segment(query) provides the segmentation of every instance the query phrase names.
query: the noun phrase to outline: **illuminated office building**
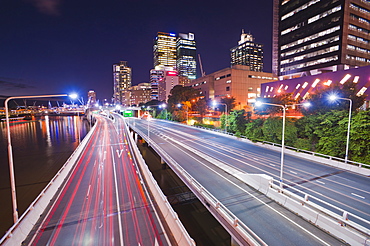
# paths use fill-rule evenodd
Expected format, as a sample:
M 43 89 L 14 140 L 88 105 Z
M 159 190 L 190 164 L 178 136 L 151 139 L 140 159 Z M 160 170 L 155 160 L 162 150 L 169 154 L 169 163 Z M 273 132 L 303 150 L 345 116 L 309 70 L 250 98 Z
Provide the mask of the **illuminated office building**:
M 129 103 L 129 98 L 126 98 L 126 96 L 125 92 L 127 88 L 131 87 L 132 79 L 132 70 L 131 68 L 127 66 L 127 61 L 120 61 L 119 63 L 113 64 L 113 74 L 114 86 L 113 90 L 114 92 L 113 96 L 114 102 L 115 104 L 128 105 Z
M 91 89 L 88 93 L 88 99 L 87 106 L 90 107 L 94 107 L 96 103 L 96 92 L 92 90 Z
M 231 66 L 236 65 L 245 65 L 250 66 L 250 70 L 253 71 L 263 72 L 263 45 L 255 42 L 253 37 L 251 34 L 247 34 L 242 30 L 241 38 L 239 42 L 238 41 L 238 46 L 233 47 L 231 50 Z
M 273 47 L 273 72 L 278 75 L 280 79 L 284 79 L 317 74 L 370 65 L 370 0 L 307 0 L 303 1 L 283 0 L 274 0 Z
M 176 43 L 177 58 L 176 67 L 179 76 L 189 80 L 197 78 L 196 77 L 196 42 L 194 38 L 194 34 L 192 33 L 185 34 L 181 33 L 179 33 Z
M 162 66 L 158 66 L 154 69 L 150 70 L 150 74 L 151 94 L 151 99 L 154 100 L 165 101 L 167 100 L 171 90 L 174 86 L 179 84 L 179 79 L 178 72 L 173 69 L 174 68 Z
M 171 33 L 159 32 L 158 32 L 156 37 L 154 41 L 153 54 L 154 52 L 154 67 L 162 65 L 162 66 L 175 68 L 176 66 L 176 34 Z

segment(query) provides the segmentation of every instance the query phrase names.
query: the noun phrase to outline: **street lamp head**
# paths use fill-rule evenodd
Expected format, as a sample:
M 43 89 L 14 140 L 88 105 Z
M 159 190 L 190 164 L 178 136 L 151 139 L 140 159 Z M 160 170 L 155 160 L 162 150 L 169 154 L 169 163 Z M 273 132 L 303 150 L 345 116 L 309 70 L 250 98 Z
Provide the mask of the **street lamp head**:
M 338 96 L 334 94 L 330 94 L 332 95 L 329 95 L 329 99 L 330 101 L 334 101 L 338 99 Z
M 302 105 L 307 108 L 313 105 L 309 102 L 304 102 Z
M 213 106 L 216 106 L 217 105 L 217 101 L 215 100 L 213 100 L 212 103 Z
M 77 99 L 78 97 L 79 96 L 75 93 L 70 94 L 68 96 L 72 99 Z
M 180 102 L 179 104 L 178 102 L 177 107 L 180 108 L 181 106 Z
M 166 108 L 167 105 L 164 103 L 160 106 L 163 108 Z
M 260 101 L 256 101 L 255 104 L 256 107 L 258 107 L 262 106 L 263 103 Z

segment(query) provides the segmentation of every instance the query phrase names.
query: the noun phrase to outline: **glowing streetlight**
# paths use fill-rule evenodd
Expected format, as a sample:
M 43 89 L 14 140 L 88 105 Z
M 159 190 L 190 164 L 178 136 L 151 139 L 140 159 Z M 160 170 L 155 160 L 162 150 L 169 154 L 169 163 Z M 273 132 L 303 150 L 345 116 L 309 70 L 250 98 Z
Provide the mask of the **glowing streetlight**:
M 349 101 L 349 111 L 348 126 L 347 133 L 346 146 L 345 159 L 345 163 L 349 162 L 348 161 L 349 144 L 350 136 L 351 118 L 352 104 L 352 100 L 348 98 L 341 98 L 334 94 L 333 94 L 329 96 L 329 100 L 332 101 L 341 100 L 345 100 Z
M 66 94 L 59 94 L 57 95 L 49 95 L 27 96 L 21 96 L 9 97 L 5 100 L 4 105 L 5 103 L 6 119 L 7 136 L 8 150 L 8 158 L 10 175 L 11 191 L 12 200 L 13 212 L 13 220 L 15 224 L 18 220 L 18 212 L 16 194 L 15 178 L 14 171 L 13 154 L 11 142 L 11 135 L 10 130 L 9 115 L 8 102 L 13 99 L 17 99 L 38 98 L 60 97 L 69 96 Z M 72 94 L 74 95 L 70 95 L 70 97 L 74 96 L 77 94 Z
M 308 102 L 302 103 L 304 104 L 285 105 L 269 103 L 265 103 L 260 101 L 257 101 L 255 104 L 256 107 L 262 106 L 263 104 L 268 105 L 274 106 L 281 107 L 283 111 L 283 121 L 282 130 L 281 157 L 280 177 L 280 187 L 282 190 L 283 186 L 283 177 L 284 159 L 285 139 L 285 129 L 286 115 L 286 111 L 288 107 L 296 106 L 301 105 L 308 107 L 312 105 Z
M 227 133 L 227 126 L 228 122 L 227 113 L 227 104 L 223 103 L 219 103 L 217 101 L 213 101 L 213 106 L 216 107 L 218 103 L 219 105 L 220 104 L 225 105 L 225 133 Z

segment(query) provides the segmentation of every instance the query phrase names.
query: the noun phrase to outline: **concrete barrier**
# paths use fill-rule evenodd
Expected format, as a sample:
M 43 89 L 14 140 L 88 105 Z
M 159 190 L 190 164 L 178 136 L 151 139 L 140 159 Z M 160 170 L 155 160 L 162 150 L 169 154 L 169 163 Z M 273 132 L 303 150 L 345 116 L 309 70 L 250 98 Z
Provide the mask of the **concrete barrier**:
M 58 172 L 41 192 L 37 198 L 36 198 L 22 215 L 16 223 L 10 228 L 0 241 L 0 245 L 7 246 L 21 245 L 31 231 L 33 227 L 36 223 L 53 197 L 54 196 L 65 179 L 75 165 L 80 155 L 86 146 L 96 128 L 96 123 L 66 162 Z

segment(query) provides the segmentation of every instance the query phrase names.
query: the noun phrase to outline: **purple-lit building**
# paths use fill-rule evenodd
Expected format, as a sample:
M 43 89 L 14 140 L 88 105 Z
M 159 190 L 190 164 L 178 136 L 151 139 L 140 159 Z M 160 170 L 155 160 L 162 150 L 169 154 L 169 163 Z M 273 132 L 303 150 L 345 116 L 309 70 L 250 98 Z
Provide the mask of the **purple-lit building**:
M 364 67 L 356 68 L 334 72 L 324 73 L 316 75 L 308 76 L 285 80 L 270 82 L 261 84 L 261 97 L 265 98 L 274 97 L 280 94 L 293 93 L 293 97 L 297 98 L 300 96 L 303 98 L 305 98 L 312 94 L 314 94 L 331 85 L 332 84 L 343 85 L 348 82 L 353 82 L 357 84 L 357 95 L 367 94 L 368 95 L 366 99 L 367 103 L 366 107 L 369 107 L 370 95 L 370 90 L 367 89 L 370 87 L 370 66 L 366 66 Z

